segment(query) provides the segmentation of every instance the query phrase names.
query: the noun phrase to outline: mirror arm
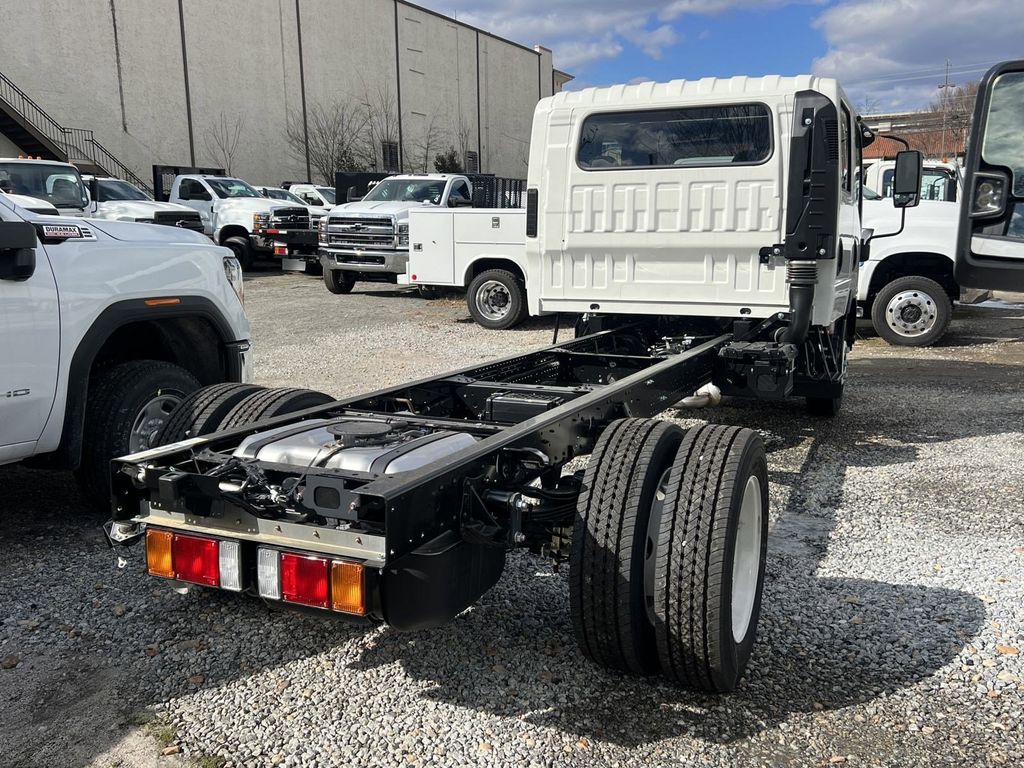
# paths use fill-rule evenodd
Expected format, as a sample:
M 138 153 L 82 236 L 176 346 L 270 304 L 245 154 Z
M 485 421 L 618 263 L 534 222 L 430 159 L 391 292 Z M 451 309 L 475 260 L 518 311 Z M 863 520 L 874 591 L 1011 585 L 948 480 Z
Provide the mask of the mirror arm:
M 906 218 L 906 207 L 901 209 L 901 222 L 900 227 L 896 232 L 881 234 L 874 234 L 865 242 L 870 243 L 877 239 L 880 239 L 894 237 L 902 234 L 905 228 Z

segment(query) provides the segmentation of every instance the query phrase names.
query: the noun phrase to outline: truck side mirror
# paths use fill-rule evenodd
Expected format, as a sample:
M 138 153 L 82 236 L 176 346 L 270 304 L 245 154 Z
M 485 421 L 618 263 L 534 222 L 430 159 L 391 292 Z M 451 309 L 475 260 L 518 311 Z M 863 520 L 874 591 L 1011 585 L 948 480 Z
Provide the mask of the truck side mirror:
M 363 198 L 358 193 L 355 186 L 350 186 L 347 191 L 346 200 L 348 202 L 355 202 L 360 200 Z
M 979 85 L 964 169 L 964 179 L 954 274 L 957 282 L 964 287 L 1024 292 L 1024 130 L 1024 60 L 1001 62 L 988 71 Z
M 97 178 L 94 176 L 88 181 L 88 191 L 91 203 L 97 205 L 99 201 L 99 183 Z
M 457 196 L 449 199 L 448 206 L 454 208 L 469 207 L 473 207 L 473 200 Z
M 36 262 L 35 255 L 37 240 L 35 227 L 31 223 L 20 221 L 0 221 L 0 280 L 21 281 L 27 280 L 34 274 Z
M 893 203 L 896 208 L 903 209 L 918 206 L 921 200 L 921 187 L 923 168 L 922 154 L 918 151 L 912 150 L 905 150 L 897 153 L 893 184 Z

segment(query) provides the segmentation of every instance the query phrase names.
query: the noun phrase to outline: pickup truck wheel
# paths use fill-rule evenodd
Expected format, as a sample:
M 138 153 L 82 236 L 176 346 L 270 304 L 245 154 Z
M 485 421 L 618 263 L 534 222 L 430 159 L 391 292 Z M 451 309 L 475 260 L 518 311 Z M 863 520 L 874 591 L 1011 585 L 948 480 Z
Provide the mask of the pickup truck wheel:
M 324 270 L 322 264 L 318 261 L 312 261 L 306 260 L 304 267 L 304 272 L 306 275 L 317 276 L 321 276 Z
M 247 272 L 252 269 L 254 262 L 251 245 L 247 238 L 239 236 L 227 238 L 222 244 L 231 250 L 235 257 L 239 262 L 243 270 Z
M 336 398 L 321 392 L 306 389 L 284 388 L 277 388 L 257 391 L 243 398 L 232 408 L 217 427 L 218 431 L 242 427 L 263 420 L 334 402 Z
M 652 612 L 653 564 L 665 484 L 684 431 L 669 422 L 635 418 L 616 421 L 605 429 L 595 447 L 586 471 L 575 517 L 570 555 L 570 609 L 575 636 L 584 654 L 599 665 L 648 675 L 658 669 Z
M 224 417 L 245 397 L 265 388 L 254 385 L 235 383 L 224 383 L 201 388 L 184 399 L 171 413 L 154 441 L 155 446 L 165 445 L 216 431 Z
M 872 323 L 879 336 L 892 345 L 921 347 L 933 345 L 944 336 L 952 319 L 952 303 L 946 291 L 936 281 L 920 276 L 908 276 L 894 280 L 883 287 L 875 297 L 872 307 Z
M 353 273 L 342 270 L 336 270 L 324 269 L 323 274 L 323 279 L 328 291 L 334 294 L 349 294 L 353 290 L 355 283 L 355 278 Z
M 183 367 L 163 361 L 138 360 L 114 365 L 96 373 L 90 382 L 86 407 L 81 463 L 75 474 L 84 496 L 95 508 L 106 509 L 110 503 L 110 460 L 116 457 L 145 450 L 156 445 L 155 440 L 175 407 L 200 386 L 193 375 Z
M 469 310 L 474 320 L 480 325 L 489 329 L 508 329 L 522 322 L 528 311 L 525 288 L 517 277 L 507 270 L 490 269 L 483 272 L 473 279 L 467 291 L 467 301 Z
M 765 452 L 761 439 L 753 430 L 727 426 L 707 425 L 688 430 L 679 448 L 669 477 L 659 526 L 654 583 L 655 632 L 662 673 L 670 679 L 710 693 L 734 690 L 750 657 L 756 634 L 764 577 L 768 520 L 768 482 Z

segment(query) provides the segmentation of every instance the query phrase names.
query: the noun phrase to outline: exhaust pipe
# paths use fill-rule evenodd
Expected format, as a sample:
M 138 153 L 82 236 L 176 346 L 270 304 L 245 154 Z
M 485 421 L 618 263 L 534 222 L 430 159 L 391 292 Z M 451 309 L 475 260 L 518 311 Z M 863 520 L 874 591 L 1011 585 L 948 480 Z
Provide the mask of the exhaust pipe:
M 722 394 L 720 389 L 714 383 L 710 383 L 703 386 L 692 395 L 687 397 L 680 401 L 680 405 L 691 408 L 695 408 L 720 405 L 722 398 Z
M 812 260 L 794 260 L 788 262 L 786 280 L 789 285 L 790 303 L 790 323 L 781 336 L 781 341 L 800 345 L 806 340 L 809 333 L 817 275 L 817 262 Z

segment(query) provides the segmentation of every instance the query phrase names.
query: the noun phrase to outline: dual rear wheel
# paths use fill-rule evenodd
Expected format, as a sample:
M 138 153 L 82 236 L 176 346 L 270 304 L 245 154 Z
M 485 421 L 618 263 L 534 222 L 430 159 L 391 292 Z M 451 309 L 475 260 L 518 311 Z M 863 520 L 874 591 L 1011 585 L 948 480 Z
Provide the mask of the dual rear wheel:
M 748 429 L 711 425 L 685 430 L 669 423 L 650 419 L 622 419 L 609 426 L 598 441 L 585 474 L 575 522 L 570 560 L 570 606 L 575 635 L 585 655 L 603 666 L 641 674 L 660 672 L 671 680 L 713 693 L 734 690 L 751 654 L 759 618 L 767 538 L 768 491 L 766 454 L 760 436 Z

